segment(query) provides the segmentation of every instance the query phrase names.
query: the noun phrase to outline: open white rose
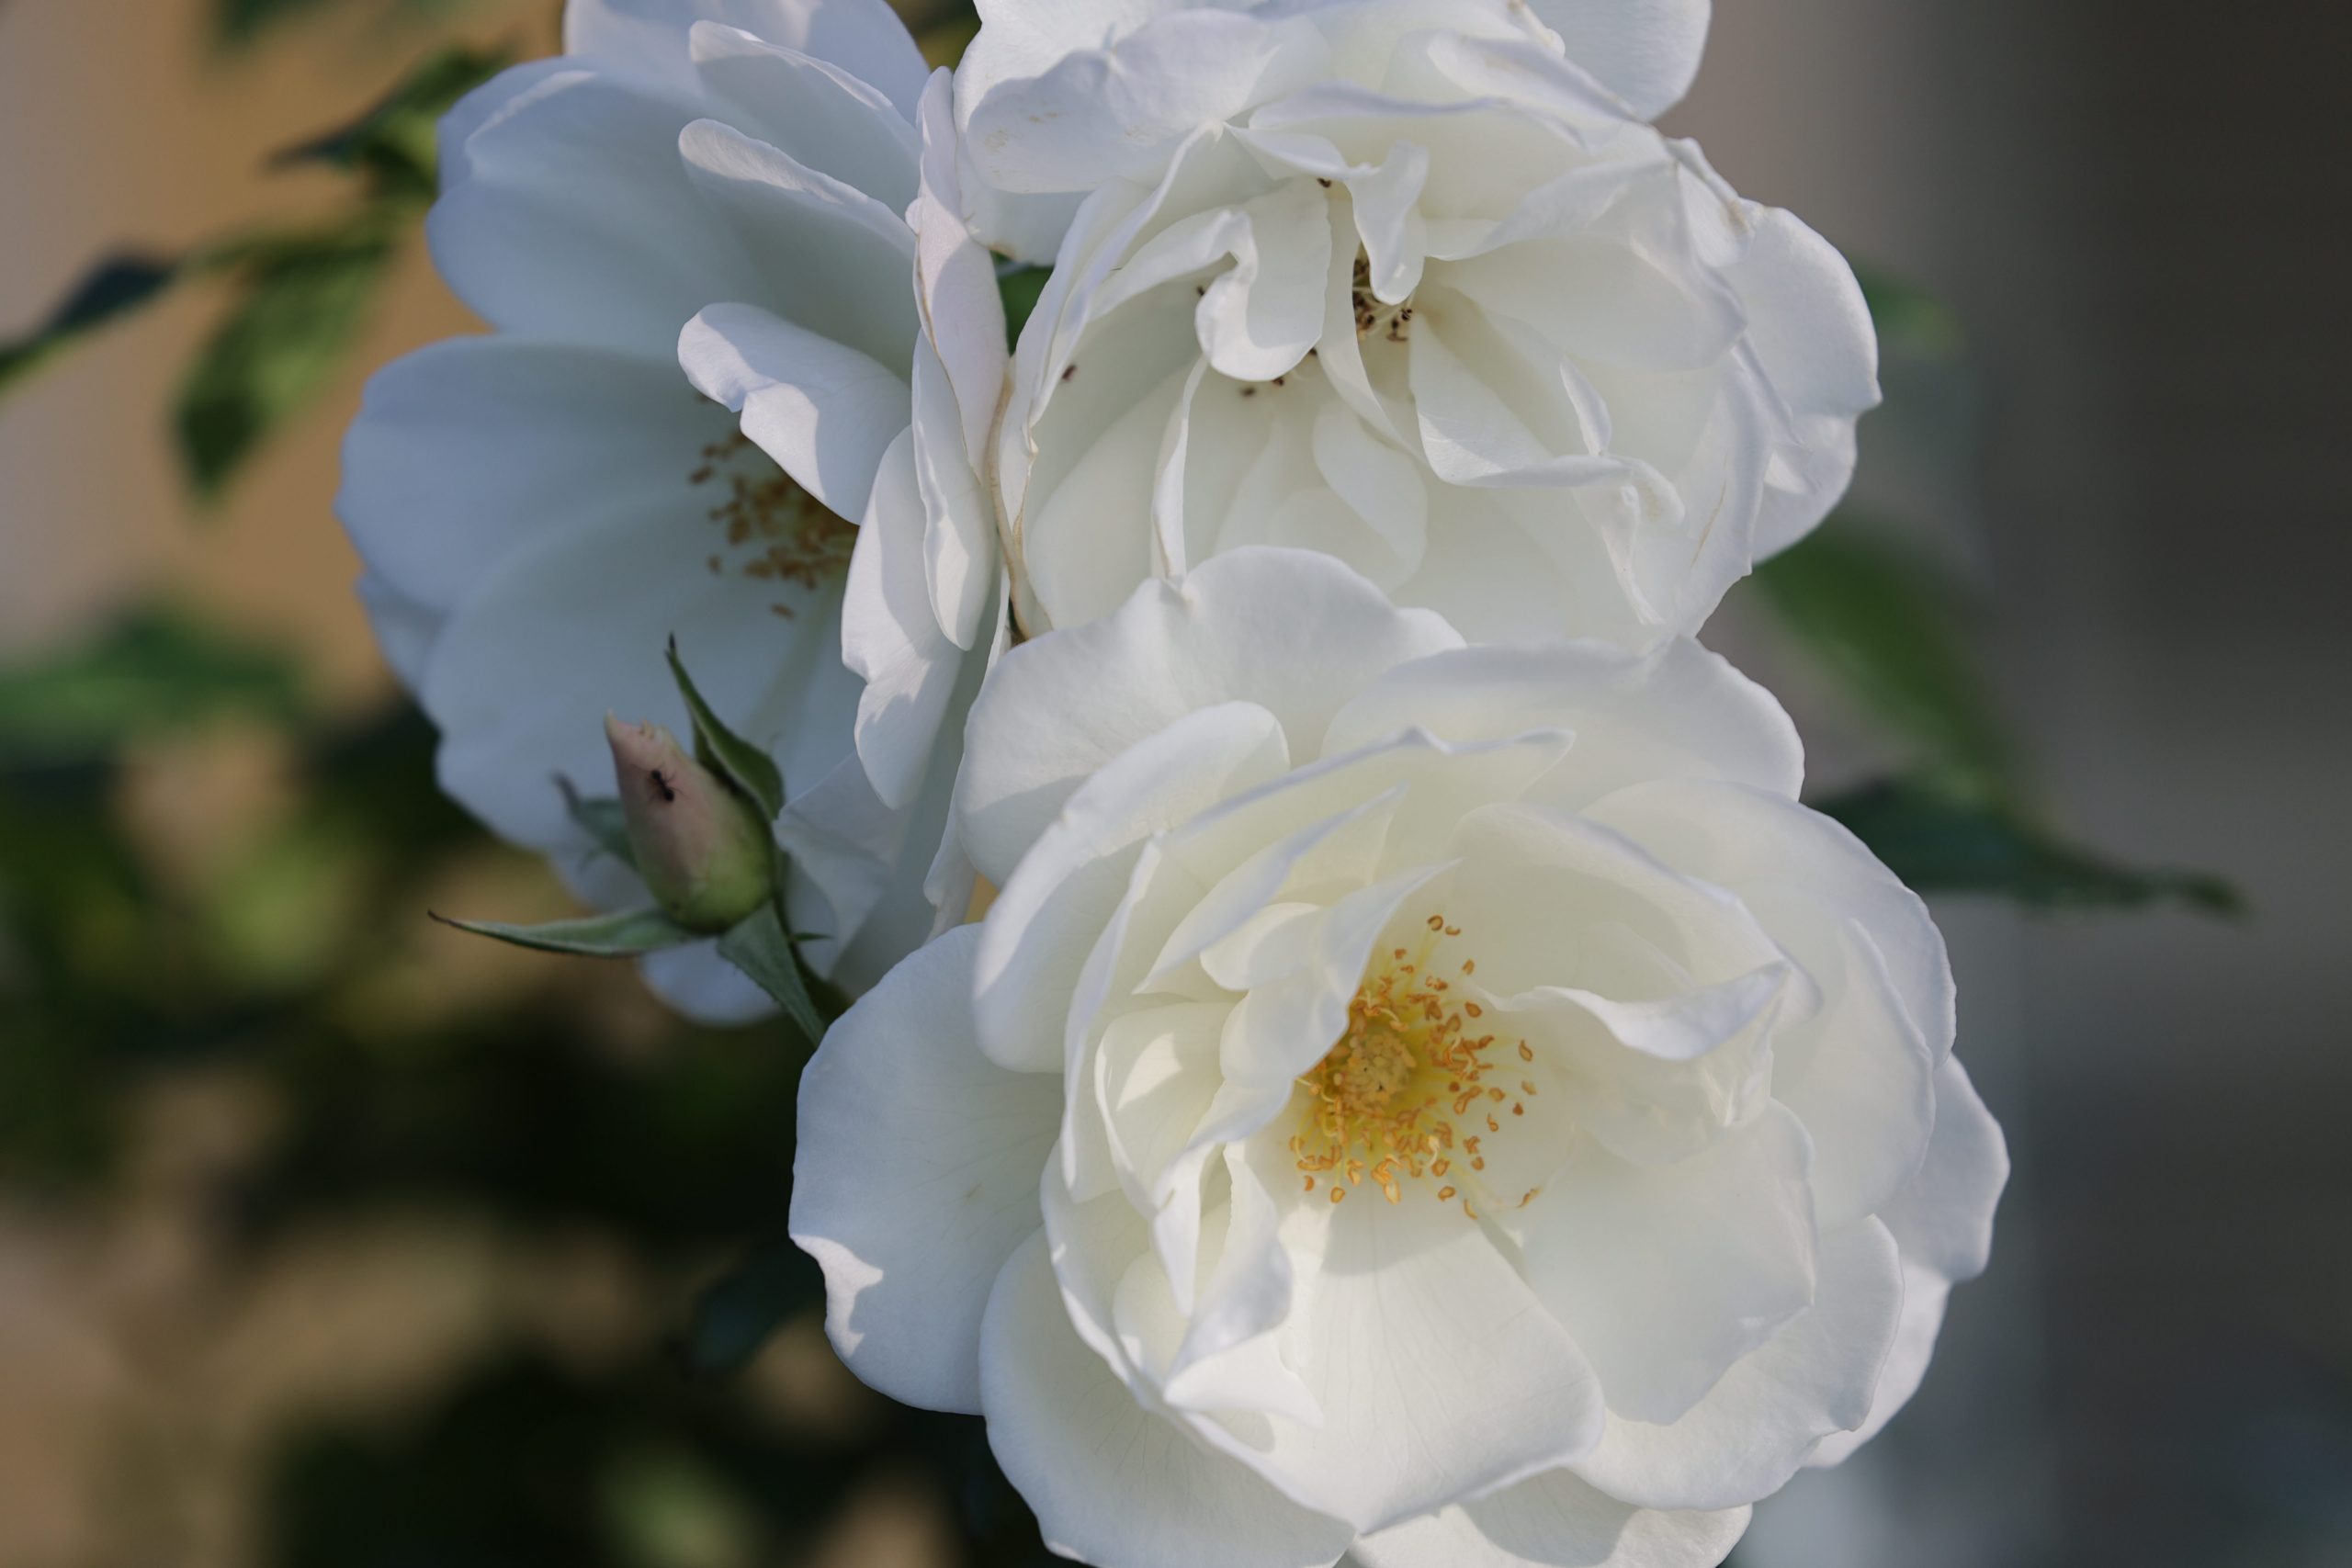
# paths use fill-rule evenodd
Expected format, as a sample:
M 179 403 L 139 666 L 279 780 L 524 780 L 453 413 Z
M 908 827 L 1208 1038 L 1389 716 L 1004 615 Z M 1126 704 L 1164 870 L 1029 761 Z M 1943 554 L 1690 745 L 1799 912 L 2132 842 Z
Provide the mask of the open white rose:
M 1856 280 L 1839 254 L 1792 215 L 1738 199 L 1690 144 L 1665 139 L 1643 118 L 1677 98 L 1697 65 L 1707 6 L 1692 0 L 1329 0 L 1303 5 L 1039 6 L 983 1 L 984 25 L 956 79 L 969 158 L 991 189 L 972 207 L 1001 249 L 1035 248 L 1035 214 L 1082 193 L 1020 344 L 997 456 L 1000 520 L 1016 565 L 1016 612 L 1030 631 L 1076 625 L 1114 609 L 1145 576 L 1174 576 L 1240 544 L 1291 545 L 1340 556 L 1401 602 L 1440 609 L 1474 642 L 1566 633 L 1638 646 L 1698 628 L 1732 582 L 1818 523 L 1851 479 L 1856 419 L 1877 401 L 1875 341 Z
M 1178 583 L 1148 583 L 1111 617 L 1014 649 L 976 704 L 957 801 L 958 831 L 1000 895 L 979 925 L 955 929 L 906 961 L 833 1029 L 803 1081 L 792 1233 L 825 1266 L 833 1343 L 866 1382 L 915 1404 L 985 1414 L 996 1452 L 1058 1549 L 1107 1568 L 1304 1568 L 1351 1554 L 1366 1568 L 1704 1568 L 1720 1561 L 1760 1499 L 1828 1443 L 1883 1420 L 1916 1383 L 1949 1283 L 1981 1269 L 2006 1162 L 1998 1132 L 1951 1054 L 1953 991 L 1941 941 L 1922 906 L 1841 828 L 1797 805 L 1799 743 L 1771 698 L 1687 639 L 1639 655 L 1585 641 L 1477 648 L 1322 555 L 1261 548 L 1217 557 Z
M 443 733 L 442 784 L 503 836 L 551 852 L 586 895 L 607 905 L 644 901 L 642 890 L 570 819 L 550 775 L 595 788 L 610 776 L 601 721 L 608 711 L 685 730 L 685 715 L 661 656 L 671 636 L 719 715 L 776 757 L 791 795 L 778 831 L 793 860 L 786 901 L 811 963 L 853 987 L 869 983 L 933 927 L 922 883 L 940 846 L 962 712 L 1001 631 L 1001 577 L 988 506 L 973 474 L 1003 381 L 1003 321 L 989 260 L 960 227 L 945 73 L 930 82 L 910 39 L 883 0 L 572 0 L 563 56 L 510 70 L 461 103 L 443 126 L 444 189 L 428 232 L 449 285 L 496 330 L 430 346 L 381 372 L 348 439 L 339 511 L 368 564 L 362 588 L 388 657 Z M 656 987 L 699 1014 L 736 1017 L 765 1009 L 764 998 L 704 944 L 648 960 Z M 960 913 L 965 894 L 934 889 Z

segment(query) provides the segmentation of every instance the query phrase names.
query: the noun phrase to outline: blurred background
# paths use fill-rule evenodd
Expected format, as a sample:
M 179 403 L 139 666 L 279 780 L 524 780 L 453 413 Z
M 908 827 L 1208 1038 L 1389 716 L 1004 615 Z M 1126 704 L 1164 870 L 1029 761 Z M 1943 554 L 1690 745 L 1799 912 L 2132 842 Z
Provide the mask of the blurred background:
M 631 972 L 501 950 L 428 924 L 427 906 L 528 919 L 566 908 L 544 870 L 492 842 L 433 792 L 430 735 L 381 671 L 350 588 L 357 565 L 331 516 L 337 439 L 374 365 L 468 324 L 415 244 L 420 124 L 470 73 L 552 47 L 553 0 L 0 0 L 0 1568 L 941 1568 L 1045 1561 L 972 1424 L 909 1415 L 865 1393 L 831 1361 L 781 1227 L 798 1056 L 768 1032 L 689 1031 L 643 998 Z M 1709 637 L 1785 694 L 1805 728 L 1822 795 L 1938 897 L 1962 986 L 1962 1050 L 2016 1152 L 1992 1273 L 1957 1292 L 1940 1355 L 1912 1409 L 1846 1468 L 1810 1474 L 1760 1510 L 1738 1568 L 2352 1564 L 2352 926 L 2346 779 L 2352 776 L 2352 163 L 2335 96 L 2352 28 L 2315 2 L 2216 12 L 2178 0 L 1741 0 L 1722 9 L 1699 88 L 1672 118 L 1746 195 L 1796 209 L 1865 267 L 1888 346 L 1888 408 L 1867 421 L 1855 502 L 1807 547 L 1738 592 Z M 2219 919 L 2216 887 L 2131 869 L 2168 865 L 2226 878 L 2247 912 Z M 951 56 L 966 23 L 924 13 L 926 47 Z M 90 330 L 34 367 L 42 325 Z

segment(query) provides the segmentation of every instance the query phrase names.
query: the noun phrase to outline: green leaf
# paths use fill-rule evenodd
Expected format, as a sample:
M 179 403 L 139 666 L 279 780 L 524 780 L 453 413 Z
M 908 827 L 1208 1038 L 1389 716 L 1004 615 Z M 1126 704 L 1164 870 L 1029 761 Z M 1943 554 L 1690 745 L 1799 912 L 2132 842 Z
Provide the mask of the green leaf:
M 183 461 L 199 497 L 214 498 L 263 437 L 320 389 L 352 344 L 396 249 L 392 231 L 379 214 L 368 213 L 335 230 L 245 242 L 222 251 L 222 260 L 238 271 L 244 294 L 204 345 L 180 389 L 175 420 Z
M 1867 305 L 1883 346 L 1929 359 L 1957 359 L 1965 352 L 1965 340 L 1959 315 L 1941 299 L 1908 280 L 1870 267 L 1855 269 Z
M 725 934 L 718 942 L 718 953 L 767 992 L 812 1045 L 822 1039 L 827 1024 L 814 999 L 776 901 L 773 899 Z
M 824 1300 L 823 1274 L 813 1259 L 786 1239 L 758 1247 L 739 1267 L 708 1288 L 695 1304 L 682 1349 L 690 1370 L 705 1375 L 720 1376 L 735 1373 L 750 1363 L 780 1326 Z
M 431 918 L 443 924 L 515 945 L 540 951 L 599 958 L 629 957 L 663 950 L 702 939 L 656 908 L 646 908 L 530 926 L 460 920 L 433 913 Z
M 0 343 L 0 396 L 6 393 L 47 360 L 74 342 L 156 299 L 184 274 L 186 264 L 179 260 L 129 254 L 107 259 L 93 268 L 45 321 L 19 338 Z
M 634 849 L 629 840 L 624 808 L 616 797 L 582 797 L 569 778 L 559 773 L 554 780 L 572 820 L 590 835 L 599 850 L 635 869 Z
M 1874 538 L 1849 514 L 1839 513 L 1797 546 L 1762 564 L 1754 575 L 1758 588 L 1785 625 L 1863 707 L 1894 728 L 1923 752 L 1926 765 L 1969 787 L 1995 793 L 2005 790 L 2015 771 L 2014 750 L 1972 653 L 1961 620 L 1958 592 L 1913 558 Z
M 2010 807 L 1961 797 L 1924 781 L 1895 779 L 1817 804 L 1820 810 L 1849 827 L 1905 883 L 1921 893 L 1962 892 L 2002 895 L 2041 908 L 2124 909 L 2173 901 L 2212 915 L 2233 916 L 2245 912 L 2243 897 L 2228 881 L 2210 874 L 2129 866 L 2063 840 Z
M 786 796 L 781 772 L 765 751 L 733 734 L 710 708 L 688 675 L 673 636 L 665 651 L 670 668 L 693 720 L 697 759 L 724 777 L 763 809 L 763 819 L 773 821 L 782 811 Z
M 1050 267 L 1000 263 L 998 273 L 999 287 L 1005 311 L 1009 346 L 1017 345 L 1023 326 L 1034 310 L 1051 275 Z
M 438 121 L 459 98 L 508 65 L 512 56 L 504 51 L 480 51 L 456 44 L 427 56 L 358 119 L 318 138 L 283 151 L 272 161 L 275 167 L 315 162 L 369 175 L 380 195 L 429 203 L 436 188 Z
M 0 750 L 14 763 L 54 764 L 103 759 L 130 739 L 197 725 L 225 714 L 242 712 L 291 724 L 305 712 L 300 668 L 290 657 L 167 608 L 152 608 L 136 614 L 85 645 L 34 662 L 0 669 Z

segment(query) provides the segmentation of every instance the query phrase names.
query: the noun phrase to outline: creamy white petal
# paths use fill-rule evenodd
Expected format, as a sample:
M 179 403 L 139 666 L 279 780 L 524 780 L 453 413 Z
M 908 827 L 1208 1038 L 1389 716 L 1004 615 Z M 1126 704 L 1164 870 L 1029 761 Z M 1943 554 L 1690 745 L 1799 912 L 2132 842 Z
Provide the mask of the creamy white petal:
M 1351 1003 L 1369 962 L 1403 907 L 1450 867 L 1439 864 L 1416 868 L 1336 900 L 1327 908 L 1314 909 L 1288 926 L 1281 972 L 1257 981 L 1230 1014 L 1221 1044 L 1221 1066 L 1228 1084 L 1240 1089 L 1286 1093 L 1290 1082 L 1314 1066 L 1345 1031 Z
M 1600 1392 L 1586 1359 L 1477 1224 L 1423 1192 L 1392 1207 L 1368 1187 L 1340 1206 L 1299 1193 L 1283 1138 L 1272 1130 L 1252 1142 L 1251 1154 L 1283 1208 L 1283 1241 L 1295 1264 L 1293 1309 L 1277 1336 L 1283 1359 L 1310 1389 L 1325 1419 L 1316 1429 L 1277 1418 L 1232 1418 L 1206 1428 L 1220 1447 L 1246 1460 L 1292 1495 L 1370 1532 L 1558 1466 L 1589 1450 L 1601 1419 Z
M 1747 1528 L 1750 1512 L 1744 1507 L 1712 1513 L 1669 1513 L 1642 1509 L 1616 1500 L 1564 1471 L 1532 1478 L 1486 1498 L 1451 1507 L 1357 1541 L 1351 1559 L 1362 1568 L 1718 1568 Z
M 684 160 L 688 185 L 745 255 L 757 257 L 761 285 L 707 294 L 695 309 L 723 300 L 753 304 L 893 367 L 910 364 L 920 324 L 909 303 L 916 243 L 899 212 L 858 190 L 715 119 L 697 119 L 679 131 L 677 153 Z
M 1448 917 L 1477 936 L 1480 986 L 1501 998 L 1552 987 L 1581 987 L 1625 1002 L 1727 981 L 1782 962 L 1786 955 L 1740 899 L 1596 821 L 1550 807 L 1507 801 L 1468 811 L 1459 821 L 1452 847 L 1470 869 L 1458 881 Z M 1623 963 L 1624 948 L 1613 939 L 1618 930 L 1629 930 L 1665 961 L 1655 984 L 1645 986 Z
M 1815 1145 L 1814 1187 L 1820 1221 L 1826 1231 L 1883 1211 L 1918 1169 L 1937 1120 L 1936 1058 L 1924 1034 L 1907 1015 L 1876 943 L 1859 921 L 1846 920 L 1835 972 L 1812 971 L 1826 998 L 1820 1013 L 1785 1032 L 1777 1042 L 1773 1095 L 1804 1121 Z
M 910 394 L 906 380 L 860 351 L 748 304 L 716 304 L 700 310 L 684 328 L 678 344 L 678 360 L 695 389 L 729 410 L 741 412 L 742 432 L 809 494 L 841 517 L 865 516 L 884 452 L 907 426 Z
M 1370 680 L 1333 723 L 1329 743 L 1334 750 L 1351 748 L 1411 726 L 1454 741 L 1496 739 L 1540 727 L 1557 727 L 1577 737 L 1571 757 L 1546 783 L 1543 799 L 1566 808 L 1580 808 L 1628 784 L 1667 777 L 1729 780 L 1794 799 L 1803 777 L 1803 752 L 1793 724 L 1771 694 L 1692 640 L 1675 638 L 1646 655 L 1631 655 L 1601 644 L 1555 641 L 1534 646 L 1467 648 L 1395 666 Z
M 1060 1118 L 1060 1087 L 1054 1076 L 1011 1073 L 987 1060 L 970 1033 L 968 1002 L 976 929 L 954 930 L 907 959 L 834 1025 L 808 1066 L 801 1085 L 789 1232 L 824 1267 L 828 1286 L 827 1330 L 842 1358 L 869 1384 L 903 1402 L 929 1408 L 977 1413 L 981 1407 L 981 1316 L 997 1273 L 1024 1241 L 1040 1234 L 1038 1182 Z
M 939 626 L 956 647 L 972 649 L 991 626 L 989 605 L 1002 596 L 996 528 L 990 500 L 979 477 L 987 468 L 993 423 L 1003 398 L 1009 364 L 1004 311 L 990 254 L 974 240 L 965 217 L 952 115 L 950 73 L 936 73 L 925 92 L 921 113 L 922 160 L 920 191 L 908 219 L 917 242 L 917 302 L 926 329 L 915 368 L 917 453 L 926 504 L 925 577 Z M 954 433 L 962 436 L 958 464 Z
M 705 446 L 727 436 L 729 421 L 684 384 L 672 363 L 595 346 L 479 336 L 447 340 L 398 360 L 370 379 L 360 416 L 345 438 L 337 512 L 373 573 L 417 604 L 446 612 L 456 607 L 513 551 L 548 533 L 584 528 L 595 519 L 624 512 L 670 515 L 686 531 L 707 504 L 690 482 Z
M 857 188 L 894 210 L 902 210 L 916 194 L 918 143 L 913 125 L 881 91 L 834 64 L 735 28 L 707 21 L 695 23 L 691 35 L 691 54 L 705 95 L 717 107 L 717 116 L 806 164 Z
M 1655 118 L 1680 99 L 1697 74 L 1711 18 L 1712 0 L 1531 0 L 1537 17 L 1562 37 L 1571 59 L 1626 101 L 1634 113 Z
M 443 277 L 469 307 L 502 331 L 657 355 L 673 346 L 679 326 L 714 300 L 762 299 L 762 271 L 731 228 L 701 199 L 678 167 L 678 138 L 701 110 L 691 97 L 623 73 L 580 70 L 546 76 L 473 130 L 463 146 L 463 178 L 447 186 L 426 220 L 427 238 Z
M 1818 523 L 1845 492 L 1856 464 L 1854 421 L 1880 402 L 1877 341 L 1867 306 L 1850 266 L 1833 246 L 1792 214 L 1780 209 L 1754 209 L 1754 237 L 1726 279 L 1743 301 L 1750 324 L 1749 339 L 1760 371 L 1792 418 L 1797 440 L 1776 462 L 1756 533 L 1755 550 L 1759 559 L 1789 547 Z
M 1149 176 L 1171 143 L 1198 127 L 1221 121 L 1306 75 L 1320 61 L 1320 39 L 1297 19 L 1266 21 L 1246 14 L 1204 8 L 1168 12 L 1102 46 L 1071 48 L 1026 80 L 1005 80 L 990 48 L 978 48 L 977 86 L 994 74 L 999 82 L 967 101 L 964 120 L 975 160 L 995 186 L 1012 193 L 1086 189 L 1118 176 Z
M 1906 1260 L 1903 1265 L 1904 1299 L 1899 1327 L 1864 1421 L 1851 1432 L 1833 1433 L 1819 1443 L 1804 1462 L 1809 1469 L 1837 1466 L 1876 1436 L 1915 1395 L 1924 1380 L 1949 1303 L 1952 1285 L 1935 1271 Z
M 475 131 L 542 92 L 560 89 L 561 83 L 582 73 L 580 61 L 560 56 L 524 62 L 502 72 L 468 92 L 444 115 L 436 129 L 436 143 L 441 187 L 446 190 L 471 175 L 466 147 Z
M 1352 1532 L 1345 1524 L 1294 1504 L 1237 1460 L 1211 1451 L 1160 1410 L 1147 1408 L 1073 1329 L 1050 1263 L 1047 1240 L 1040 1234 L 1013 1255 L 989 1297 L 981 1346 L 982 1398 L 990 1445 L 1006 1473 L 1033 1508 L 1053 1550 L 1103 1568 L 1198 1568 L 1205 1562 L 1239 1568 L 1327 1568 L 1344 1551 Z
M 566 52 L 594 58 L 616 67 L 661 73 L 682 82 L 692 78 L 688 37 L 698 21 L 715 21 L 826 62 L 879 90 L 910 119 L 927 71 L 905 27 L 884 0 L 569 0 L 563 19 Z
M 1818 1285 L 1814 1303 L 1756 1351 L 1736 1362 L 1697 1404 L 1671 1423 L 1651 1424 L 1611 1414 L 1599 1446 L 1573 1467 L 1578 1475 L 1615 1498 L 1655 1508 L 1716 1509 L 1735 1507 L 1768 1497 L 1795 1474 L 1821 1440 L 1860 1427 L 1869 1416 L 1905 1310 L 1904 1276 L 1893 1237 L 1873 1219 L 1825 1236 L 1820 1247 Z
M 842 614 L 842 650 L 846 664 L 863 682 L 855 734 L 856 750 L 876 791 L 886 804 L 903 805 L 910 797 L 944 726 L 964 659 L 935 620 L 923 578 L 924 508 L 914 467 L 912 431 L 902 431 L 882 459 L 848 571 Z
M 1949 1055 L 1956 1029 L 1954 984 L 1944 942 L 1924 904 L 1842 826 L 1784 797 L 1735 783 L 1709 783 L 1677 779 L 1634 784 L 1589 806 L 1587 816 L 1626 834 L 1673 863 L 1775 910 L 1775 937 L 1803 962 L 1812 964 L 1821 938 L 1836 932 L 1799 919 L 1809 909 L 1835 909 L 1860 923 L 1876 946 L 1905 1014 L 1918 1028 L 1939 1063 Z M 1804 893 L 1803 901 L 1774 897 L 1779 888 Z
M 1552 1181 L 1526 1209 L 1507 1213 L 1502 1221 L 1521 1240 L 1528 1279 L 1542 1301 L 1572 1332 L 1599 1373 L 1611 1415 L 1666 1423 L 1686 1413 L 1738 1359 L 1755 1350 L 1811 1303 L 1815 1289 L 1815 1240 L 1806 1175 L 1811 1156 L 1802 1126 L 1787 1112 L 1769 1106 L 1746 1126 L 1682 1161 L 1662 1166 L 1628 1165 L 1592 1141 L 1575 1148 Z
M 440 613 L 407 596 L 371 571 L 364 571 L 355 584 L 355 592 L 368 615 L 380 651 L 401 682 L 413 692 L 420 683 L 444 619 Z
M 1436 615 L 1393 607 L 1368 581 L 1328 558 L 1288 550 L 1251 550 L 1218 557 L 1176 583 L 1147 582 L 1114 616 L 1037 638 L 1009 652 L 975 705 L 958 799 L 958 827 L 983 875 L 1002 880 L 1081 781 L 1126 747 L 1196 708 L 1234 701 L 1256 703 L 1276 716 L 1295 760 L 1317 755 L 1336 711 L 1366 672 L 1459 644 L 1459 637 Z
M 1949 1057 L 1937 1068 L 1935 1125 L 1924 1163 L 1905 1190 L 1887 1207 L 1883 1216 L 1903 1248 L 1905 1258 L 1954 1282 L 1968 1280 L 1982 1273 L 1989 1258 L 1993 1215 L 2011 1168 L 2005 1137 L 1956 1057 Z
M 1792 967 L 1776 962 L 1713 986 L 1695 986 L 1654 1000 L 1619 1001 L 1574 987 L 1547 987 L 1495 1001 L 1487 1007 L 1498 1026 L 1521 1033 L 1555 1080 L 1575 1124 L 1599 1139 L 1615 1156 L 1640 1164 L 1661 1164 L 1692 1154 L 1754 1115 L 1770 1095 L 1772 1032 L 1792 989 Z
M 1633 244 L 1618 234 L 1531 239 L 1446 265 L 1445 282 L 1490 311 L 1530 325 L 1576 359 L 1668 373 L 1703 368 L 1719 361 L 1748 326 L 1737 296 L 1694 265 L 1675 270 L 1652 257 L 1673 254 L 1669 247 L 1635 232 Z
M 985 837 L 965 834 L 983 874 L 1002 884 L 983 924 L 974 1009 L 980 1038 L 1003 1064 L 1041 1069 L 1062 1060 L 1061 1026 L 1080 972 L 1127 885 L 1136 848 L 1149 835 L 1187 819 L 1215 802 L 1281 773 L 1289 759 L 1275 716 L 1255 704 L 1234 702 L 1197 710 L 1139 741 L 1088 777 L 1019 857 L 1001 860 Z M 976 705 L 975 728 L 989 721 Z

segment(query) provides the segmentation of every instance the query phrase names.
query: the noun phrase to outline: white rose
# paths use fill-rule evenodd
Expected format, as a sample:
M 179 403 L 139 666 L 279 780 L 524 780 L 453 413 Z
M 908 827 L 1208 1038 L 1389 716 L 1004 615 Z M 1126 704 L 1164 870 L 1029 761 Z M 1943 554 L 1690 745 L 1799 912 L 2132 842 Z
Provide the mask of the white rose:
M 1366 1568 L 1701 1568 L 1721 1561 L 1757 1500 L 1910 1393 L 1951 1282 L 1981 1269 L 2006 1162 L 1998 1132 L 1951 1054 L 1953 991 L 1941 940 L 1921 904 L 1840 827 L 1798 805 L 1799 743 L 1771 698 L 1687 639 L 1640 656 L 1585 641 L 1477 648 L 1321 555 L 1259 548 L 1216 558 L 1178 583 L 1148 583 L 1110 618 L 1014 649 L 975 705 L 957 799 L 958 831 L 1000 895 L 985 917 L 914 953 L 833 1029 L 803 1081 L 791 1232 L 825 1267 L 833 1343 L 866 1382 L 914 1404 L 985 1414 L 995 1450 L 1059 1550 L 1109 1568 L 1304 1568 L 1351 1554 Z
M 1738 199 L 1690 143 L 1668 141 L 1640 118 L 1671 103 L 1695 71 L 1707 8 L 1690 0 L 1330 0 L 1301 6 L 982 6 L 985 23 L 956 79 L 969 158 L 994 190 L 972 208 L 1002 249 L 1035 248 L 1037 206 L 1083 193 L 1020 344 L 997 456 L 1001 525 L 1015 559 L 1016 612 L 1030 631 L 1079 624 L 1113 609 L 1147 575 L 1174 576 L 1238 544 L 1292 545 L 1337 554 L 1403 603 L 1438 608 L 1476 642 L 1566 633 L 1638 646 L 1699 627 L 1731 582 L 1818 523 L 1851 478 L 1856 418 L 1877 401 L 1875 341 L 1858 286 L 1840 255 L 1792 215 Z
M 551 853 L 584 896 L 609 906 L 646 901 L 624 866 L 592 856 L 550 779 L 561 773 L 592 789 L 610 776 L 601 720 L 608 711 L 685 731 L 687 718 L 661 657 L 670 636 L 720 716 L 773 751 L 791 793 L 778 832 L 793 861 L 786 902 L 812 964 L 853 988 L 869 983 L 933 927 L 922 883 L 940 846 L 963 708 L 999 636 L 1002 584 L 988 504 L 973 474 L 1004 377 L 1003 325 L 989 262 L 959 224 L 946 73 L 931 81 L 909 35 L 882 0 L 572 0 L 563 56 L 512 69 L 463 101 L 442 127 L 444 190 L 428 224 L 435 258 L 453 289 L 495 330 L 429 346 L 379 374 L 348 439 L 339 511 L 368 565 L 361 587 L 387 656 L 442 732 L 442 784 L 502 835 Z M 650 958 L 648 977 L 690 1011 L 726 1018 L 764 1010 L 763 997 L 704 943 Z M 935 893 L 961 913 L 949 858 Z

